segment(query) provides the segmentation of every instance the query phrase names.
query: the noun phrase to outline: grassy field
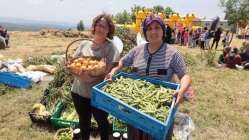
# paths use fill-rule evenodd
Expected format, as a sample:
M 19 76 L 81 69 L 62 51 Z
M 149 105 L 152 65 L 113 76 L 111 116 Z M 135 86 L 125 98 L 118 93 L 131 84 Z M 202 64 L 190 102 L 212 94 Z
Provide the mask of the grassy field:
M 190 115 L 194 122 L 195 126 L 195 130 L 192 136 L 193 140 L 219 140 L 223 139 L 230 140 L 249 140 L 249 88 L 249 84 L 248 79 L 249 75 L 249 71 L 241 71 L 223 68 L 213 67 L 207 66 L 205 56 L 201 56 L 199 48 L 191 49 L 177 46 L 178 48 L 187 58 L 188 62 L 191 62 L 189 66 L 189 73 L 192 77 L 193 81 L 193 87 L 195 91 L 195 96 L 193 100 L 185 102 L 181 105 L 179 110 Z M 39 84 L 35 84 L 32 88 L 27 90 L 13 89 L 4 94 L 0 94 L 0 140 L 51 140 L 55 134 L 55 130 L 35 125 L 31 122 L 27 113 L 31 110 L 33 104 L 39 102 L 45 85 Z M 53 36 L 45 37 L 36 32 L 11 32 L 11 48 L 4 50 L 0 50 L 0 54 L 4 55 L 7 58 L 24 58 L 30 56 L 46 55 L 56 51 L 64 51 L 67 44 L 76 38 L 60 38 Z M 236 39 L 231 44 L 240 46 L 241 41 Z M 219 53 L 222 52 L 218 51 L 216 58 Z

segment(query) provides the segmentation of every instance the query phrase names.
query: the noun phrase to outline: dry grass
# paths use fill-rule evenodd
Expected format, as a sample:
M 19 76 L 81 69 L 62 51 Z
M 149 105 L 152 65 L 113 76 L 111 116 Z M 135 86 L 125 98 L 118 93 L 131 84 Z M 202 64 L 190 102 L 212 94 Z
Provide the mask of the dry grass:
M 220 68 L 206 66 L 206 60 L 200 61 L 200 50 L 178 47 L 183 54 L 189 54 L 186 56 L 191 56 L 190 61 L 195 61 L 189 68 L 189 72 L 193 79 L 193 84 L 195 91 L 195 97 L 192 101 L 183 103 L 180 107 L 181 111 L 189 114 L 193 119 L 196 128 L 193 134 L 193 140 L 218 140 L 222 139 L 231 140 L 249 140 L 249 105 L 248 101 L 249 97 L 249 82 L 248 84 L 249 71 L 242 71 Z M 5 95 L 0 95 L 0 140 L 27 140 L 31 139 L 38 140 L 51 140 L 55 132 L 45 127 L 36 126 L 32 124 L 27 113 L 31 108 L 34 103 L 39 102 L 44 87 L 40 85 L 34 85 L 32 89 L 26 90 L 22 90 L 16 89 Z M 4 50 L 0 50 L 0 53 L 9 58 L 23 58 L 29 56 L 46 55 L 56 51 L 65 51 L 65 46 L 76 38 L 60 38 L 52 36 L 50 37 L 42 37 L 36 32 L 29 33 L 25 32 L 13 32 L 11 35 L 11 48 Z M 231 44 L 240 46 L 241 41 L 236 39 Z
M 21 139 L 26 140 L 30 139 L 38 140 L 51 139 L 53 136 L 55 132 L 51 132 L 47 129 L 46 129 L 32 125 L 32 122 L 31 122 L 27 113 L 28 112 L 30 111 L 34 103 L 39 101 L 42 91 L 39 86 L 35 86 L 31 88 L 33 89 L 25 90 L 20 90 L 16 89 L 9 93 L 1 96 L 0 121 L 0 139 L 3 140 L 19 140 Z
M 48 36 L 50 37 L 44 36 L 40 36 L 38 32 L 12 32 L 11 35 L 11 41 L 10 39 L 11 45 L 10 43 L 11 48 L 6 51 L 4 51 L 4 55 L 10 58 L 18 58 L 16 57 L 22 58 L 32 56 L 43 55 L 47 55 L 55 51 L 65 51 L 66 47 L 66 45 L 76 38 L 59 38 L 55 36 Z

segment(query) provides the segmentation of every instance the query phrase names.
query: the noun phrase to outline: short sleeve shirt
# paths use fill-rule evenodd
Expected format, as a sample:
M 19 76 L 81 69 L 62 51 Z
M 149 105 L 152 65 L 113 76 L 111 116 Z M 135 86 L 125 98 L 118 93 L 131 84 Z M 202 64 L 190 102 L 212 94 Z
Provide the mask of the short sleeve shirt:
M 80 46 L 76 51 L 74 55 L 74 57 L 87 56 L 94 56 L 104 58 L 106 58 L 107 65 L 111 65 L 119 60 L 119 54 L 117 49 L 111 42 L 107 42 L 101 46 L 97 48 L 90 47 L 93 45 L 93 42 L 89 41 L 83 41 Z M 75 77 L 71 90 L 74 93 L 78 94 L 83 97 L 88 98 L 92 97 L 91 96 L 91 92 L 92 86 L 96 85 L 98 83 L 102 81 L 98 81 L 91 83 L 87 83 L 78 79 L 79 78 Z
M 128 54 L 124 56 L 121 60 L 122 61 L 124 66 L 129 66 L 137 68 L 137 70 L 136 74 L 143 76 L 147 76 L 167 81 L 171 81 L 173 74 L 177 74 L 178 78 L 182 78 L 186 73 L 186 63 L 185 63 L 183 58 L 179 52 L 174 47 L 164 43 L 155 53 L 151 54 L 148 50 L 148 44 L 147 44 L 133 48 Z

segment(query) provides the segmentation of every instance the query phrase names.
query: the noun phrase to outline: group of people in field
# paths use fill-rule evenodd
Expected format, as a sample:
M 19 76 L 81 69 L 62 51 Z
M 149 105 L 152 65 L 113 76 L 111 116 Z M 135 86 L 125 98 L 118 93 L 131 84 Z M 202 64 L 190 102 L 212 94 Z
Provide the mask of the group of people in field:
M 177 44 L 191 48 L 199 47 L 202 49 L 212 49 L 215 45 L 215 49 L 217 49 L 219 45 L 220 41 L 222 43 L 223 47 L 227 46 L 229 43 L 230 39 L 230 35 L 229 31 L 225 31 L 225 33 L 221 27 L 218 28 L 214 31 L 209 30 L 207 27 L 202 28 L 198 28 L 194 30 L 190 28 L 185 28 L 185 27 L 182 29 L 176 29 L 172 30 L 171 39 L 170 43 Z M 212 42 L 211 41 L 210 43 L 211 39 L 213 39 Z
M 7 31 L 7 29 L 6 29 L 0 25 L 0 49 L 4 49 L 9 47 L 9 35 Z
M 207 27 L 201 28 L 194 30 L 186 28 L 180 29 L 176 29 L 172 30 L 169 26 L 166 30 L 167 33 L 167 30 L 171 30 L 171 35 L 166 37 L 171 41 L 167 42 L 173 44 L 178 44 L 181 46 L 185 46 L 191 48 L 199 47 L 203 50 L 207 49 L 211 49 L 215 48 L 217 50 L 218 46 L 222 44 L 222 48 L 223 52 L 219 57 L 218 63 L 223 67 L 233 68 L 240 69 L 248 69 L 249 67 L 249 44 L 246 40 L 243 44 L 242 49 L 238 49 L 238 46 L 230 46 L 231 39 L 231 35 L 229 31 L 225 31 L 220 27 L 219 27 L 214 31 L 208 30 L 208 28 Z
M 224 66 L 229 68 L 238 69 L 249 69 L 249 41 L 244 41 L 246 42 L 243 42 L 241 49 L 238 49 L 238 48 L 234 46 L 235 47 L 226 46 L 223 51 L 223 52 L 220 56 L 218 62 L 221 66 Z

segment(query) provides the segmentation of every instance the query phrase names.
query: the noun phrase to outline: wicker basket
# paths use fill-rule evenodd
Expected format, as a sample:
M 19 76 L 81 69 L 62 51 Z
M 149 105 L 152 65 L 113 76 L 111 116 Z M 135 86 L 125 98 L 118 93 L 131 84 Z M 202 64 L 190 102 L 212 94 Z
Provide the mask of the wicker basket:
M 32 122 L 38 123 L 41 124 L 50 124 L 50 121 L 51 115 L 40 115 L 32 112 L 28 112 L 29 115 Z
M 59 138 L 58 137 L 60 133 L 67 132 L 70 134 L 70 140 L 74 139 L 73 138 L 73 129 L 71 128 L 61 128 L 63 129 L 58 129 L 54 137 L 54 140 L 59 140 Z
M 99 76 L 103 75 L 106 69 L 106 62 L 105 58 L 101 58 L 93 56 L 84 56 L 75 58 L 69 57 L 69 56 L 68 52 L 70 47 L 75 43 L 80 41 L 87 40 L 92 41 L 91 39 L 83 38 L 81 39 L 75 40 L 73 41 L 67 46 L 66 51 L 66 66 L 70 71 L 71 72 L 75 75 L 79 75 L 83 72 L 86 73 L 91 76 Z M 95 62 L 96 66 L 95 68 L 88 68 L 83 66 L 84 62 L 88 63 L 89 62 Z M 81 77 L 82 79 L 82 76 Z

